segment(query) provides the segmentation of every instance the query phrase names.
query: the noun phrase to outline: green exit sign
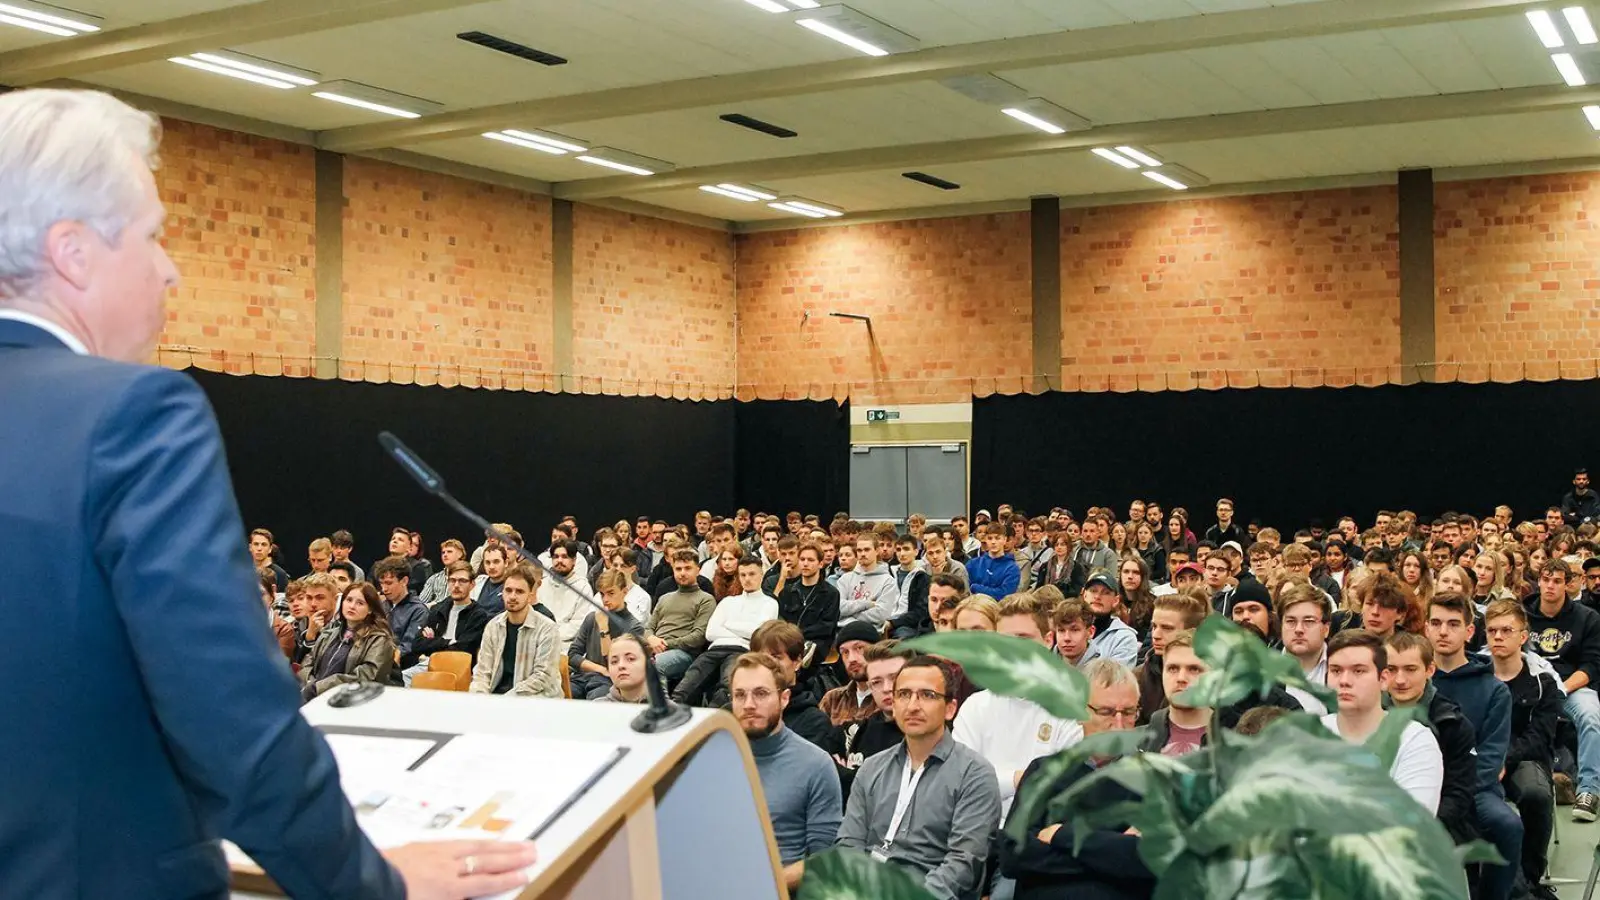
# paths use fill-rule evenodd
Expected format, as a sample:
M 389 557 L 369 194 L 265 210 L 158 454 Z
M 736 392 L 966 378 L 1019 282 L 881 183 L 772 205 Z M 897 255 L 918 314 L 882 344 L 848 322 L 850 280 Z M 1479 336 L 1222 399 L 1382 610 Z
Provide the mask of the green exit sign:
M 901 417 L 899 410 L 870 409 L 867 412 L 867 421 L 870 423 L 897 420 Z

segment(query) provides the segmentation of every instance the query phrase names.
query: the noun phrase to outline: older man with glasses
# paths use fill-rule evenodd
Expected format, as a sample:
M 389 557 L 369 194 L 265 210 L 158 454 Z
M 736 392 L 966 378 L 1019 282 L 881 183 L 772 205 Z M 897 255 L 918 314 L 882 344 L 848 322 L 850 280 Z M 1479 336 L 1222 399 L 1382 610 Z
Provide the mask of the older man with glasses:
M 1099 828 L 1080 834 L 1071 822 L 1051 822 L 1046 810 L 1038 809 L 1028 823 L 1026 837 L 1019 842 L 1003 835 L 999 842 L 1001 873 L 1016 880 L 1015 900 L 1048 900 L 1072 897 L 1150 897 L 1156 880 L 1139 855 L 1139 835 L 1130 826 Z M 1083 670 L 1090 683 L 1089 720 L 1083 723 L 1084 738 L 1103 732 L 1133 730 L 1140 715 L 1140 688 L 1132 669 L 1105 658 L 1091 661 Z M 1048 791 L 1054 797 L 1111 760 L 1094 759 L 1061 775 Z M 1037 778 L 1044 759 L 1036 760 L 1024 771 L 1018 790 L 1022 792 Z M 1125 790 L 1109 783 L 1108 790 Z

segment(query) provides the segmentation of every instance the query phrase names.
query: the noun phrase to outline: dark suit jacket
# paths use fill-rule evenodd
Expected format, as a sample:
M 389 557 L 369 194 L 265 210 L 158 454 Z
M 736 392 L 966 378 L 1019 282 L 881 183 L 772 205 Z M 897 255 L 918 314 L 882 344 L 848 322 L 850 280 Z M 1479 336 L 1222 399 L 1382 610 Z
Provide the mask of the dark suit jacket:
M 14 773 L 0 814 L 0 891 L 10 898 L 225 898 L 229 879 L 217 838 L 233 839 L 295 898 L 400 898 L 402 881 L 358 830 L 326 742 L 300 717 L 297 687 L 264 619 L 213 411 L 192 379 L 178 372 L 75 355 L 48 333 L 32 325 L 0 319 L 0 596 L 0 614 L 13 620 L 33 613 L 42 577 L 50 584 L 52 626 L 7 649 L 3 670 L 8 686 L 0 710 L 16 738 L 0 743 L 0 770 Z

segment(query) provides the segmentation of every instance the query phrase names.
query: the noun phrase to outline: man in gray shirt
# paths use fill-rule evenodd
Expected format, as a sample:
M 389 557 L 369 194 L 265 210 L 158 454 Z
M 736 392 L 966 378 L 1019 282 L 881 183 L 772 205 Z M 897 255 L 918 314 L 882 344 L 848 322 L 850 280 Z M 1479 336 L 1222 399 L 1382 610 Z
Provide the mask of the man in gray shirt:
M 892 862 L 922 875 L 924 888 L 941 900 L 959 900 L 976 895 L 992 835 L 1000 820 L 1000 796 L 992 768 L 979 754 L 953 740 L 946 727 L 957 711 L 947 668 L 933 657 L 919 656 L 906 663 L 895 679 L 894 718 L 905 737 L 901 744 L 868 758 L 855 777 L 839 833 L 838 846 L 867 851 L 881 861 Z

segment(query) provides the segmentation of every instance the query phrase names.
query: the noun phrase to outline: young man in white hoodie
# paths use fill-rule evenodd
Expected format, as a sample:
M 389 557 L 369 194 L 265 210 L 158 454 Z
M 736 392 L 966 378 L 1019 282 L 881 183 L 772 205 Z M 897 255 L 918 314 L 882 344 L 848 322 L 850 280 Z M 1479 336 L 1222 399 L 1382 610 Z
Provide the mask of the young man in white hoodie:
M 856 569 L 840 575 L 837 585 L 840 596 L 840 627 L 858 621 L 880 626 L 887 621 L 904 613 L 905 606 L 894 576 L 885 565 L 880 563 L 876 537 L 869 533 L 864 533 L 855 540 Z
M 739 656 L 749 651 L 750 636 L 763 623 L 779 618 L 778 600 L 760 590 L 764 567 L 760 560 L 752 556 L 745 556 L 739 563 L 738 576 L 742 593 L 724 598 L 715 608 L 706 629 L 709 648 L 694 660 L 673 693 L 674 700 L 687 705 L 697 705 L 708 695 L 715 694 L 725 685 Z

